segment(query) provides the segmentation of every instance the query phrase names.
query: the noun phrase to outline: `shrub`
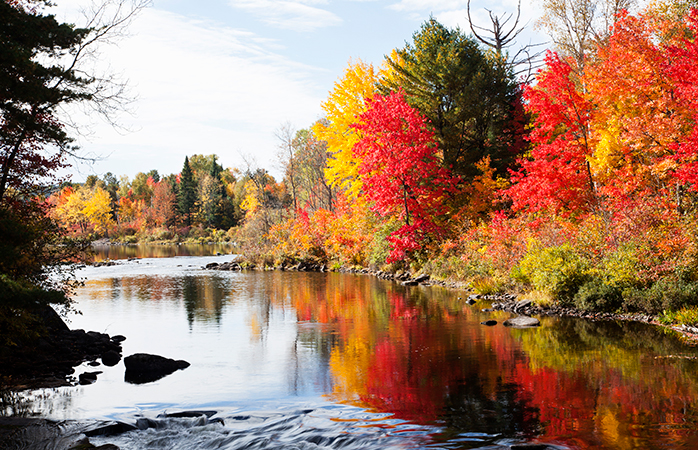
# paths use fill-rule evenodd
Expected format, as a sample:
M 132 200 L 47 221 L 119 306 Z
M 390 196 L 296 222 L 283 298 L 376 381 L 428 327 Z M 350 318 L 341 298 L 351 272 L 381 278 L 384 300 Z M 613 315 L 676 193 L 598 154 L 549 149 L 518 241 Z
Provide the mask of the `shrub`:
M 530 245 L 529 251 L 512 271 L 511 276 L 516 280 L 529 284 L 536 290 L 548 294 L 555 300 L 563 304 L 570 304 L 580 288 L 590 280 L 590 265 L 588 261 L 576 252 L 570 244 L 566 243 L 558 246 L 544 248 L 537 244 Z
M 629 289 L 624 292 L 624 305 L 628 310 L 635 311 L 641 311 L 653 314 L 658 314 L 663 311 L 677 311 L 684 307 L 698 305 L 698 282 L 688 280 L 679 275 L 672 275 L 661 279 L 652 284 L 648 289 L 638 288 Z
M 574 296 L 574 305 L 578 308 L 583 310 L 604 311 L 614 311 L 620 308 L 623 304 L 623 299 L 621 290 L 617 287 L 613 285 L 605 283 L 597 278 L 584 284 Z

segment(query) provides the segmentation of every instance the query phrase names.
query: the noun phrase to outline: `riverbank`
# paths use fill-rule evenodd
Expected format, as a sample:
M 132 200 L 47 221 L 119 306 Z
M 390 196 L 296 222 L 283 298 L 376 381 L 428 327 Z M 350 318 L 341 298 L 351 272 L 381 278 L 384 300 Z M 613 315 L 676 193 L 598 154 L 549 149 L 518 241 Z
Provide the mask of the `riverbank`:
M 33 313 L 39 320 L 37 326 L 45 330 L 37 339 L 16 342 L 15 345 L 3 347 L 0 352 L 0 390 L 17 390 L 47 388 L 79 384 L 81 380 L 73 376 L 76 367 L 85 362 L 89 362 L 96 367 L 100 365 L 115 365 L 120 361 L 122 353 L 121 343 L 125 338 L 121 336 L 113 336 L 93 331 L 71 330 L 57 313 L 49 306 L 45 306 Z
M 391 280 L 406 286 L 430 286 L 434 285 L 463 292 L 462 298 L 464 302 L 473 305 L 483 301 L 489 304 L 488 309 L 507 312 L 518 315 L 533 316 L 567 317 L 580 318 L 595 321 L 631 321 L 645 323 L 676 332 L 688 343 L 692 345 L 698 345 L 698 327 L 681 324 L 672 324 L 662 323 L 659 316 L 643 313 L 591 311 L 551 304 L 543 306 L 525 298 L 521 299 L 519 294 L 505 293 L 490 294 L 484 295 L 476 293 L 466 282 L 447 281 L 432 279 L 429 275 L 421 273 L 412 274 L 408 271 L 390 272 L 366 268 L 342 267 L 331 269 L 324 264 L 303 262 L 291 265 L 259 266 L 252 262 L 240 257 L 226 263 L 213 263 L 203 268 L 209 270 L 281 270 L 325 272 L 333 271 L 373 276 L 386 280 Z

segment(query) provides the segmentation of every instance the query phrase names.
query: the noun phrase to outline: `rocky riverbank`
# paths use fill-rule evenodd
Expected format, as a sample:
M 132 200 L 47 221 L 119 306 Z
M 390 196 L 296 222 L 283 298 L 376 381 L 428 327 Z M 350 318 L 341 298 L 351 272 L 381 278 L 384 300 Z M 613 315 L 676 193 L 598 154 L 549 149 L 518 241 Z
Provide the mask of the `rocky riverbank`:
M 429 286 L 436 285 L 464 292 L 463 301 L 472 305 L 478 302 L 485 302 L 490 304 L 488 309 L 503 311 L 522 316 L 540 316 L 571 317 L 592 320 L 634 321 L 665 327 L 680 333 L 687 341 L 698 345 L 698 328 L 685 325 L 666 325 L 659 322 L 657 317 L 650 314 L 588 311 L 558 305 L 542 306 L 528 300 L 519 299 L 516 294 L 505 294 L 483 295 L 475 294 L 465 283 L 436 280 L 425 274 L 412 274 L 406 271 L 398 272 L 388 272 L 366 268 L 342 267 L 335 269 L 330 269 L 324 264 L 301 262 L 294 265 L 282 265 L 270 267 L 259 267 L 239 257 L 232 261 L 224 263 L 212 263 L 201 269 L 210 270 L 228 270 L 232 271 L 249 270 L 280 270 L 326 272 L 333 271 L 374 276 L 381 279 L 394 281 L 406 286 L 415 286 L 420 285 Z
M 51 307 L 47 306 L 33 313 L 39 318 L 45 333 L 35 340 L 17 343 L 12 346 L 5 346 L 0 349 L 0 389 L 10 389 L 15 390 L 64 386 L 92 382 L 87 379 L 78 379 L 73 376 L 74 368 L 84 362 L 91 362 L 96 366 L 103 364 L 109 366 L 116 365 L 121 359 L 122 352 L 121 343 L 126 337 L 109 335 L 92 331 L 71 330 Z

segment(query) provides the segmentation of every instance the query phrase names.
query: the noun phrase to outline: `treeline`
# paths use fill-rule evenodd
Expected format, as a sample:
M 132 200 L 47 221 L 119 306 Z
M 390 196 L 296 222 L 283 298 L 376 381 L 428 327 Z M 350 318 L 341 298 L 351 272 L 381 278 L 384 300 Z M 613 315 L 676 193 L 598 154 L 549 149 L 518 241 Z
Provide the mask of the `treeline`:
M 185 158 L 181 173 L 162 176 L 155 170 L 137 173 L 133 180 L 124 175 L 118 179 L 110 172 L 101 177 L 90 175 L 83 184 L 66 183 L 48 198 L 54 217 L 68 229 L 72 234 L 90 238 L 107 237 L 125 242 L 184 239 L 204 236 L 197 229 L 209 229 L 226 230 L 237 225 L 241 219 L 241 192 L 246 182 L 256 175 L 244 176 L 222 167 L 217 161 L 217 155 L 195 155 Z
M 55 216 L 76 233 L 93 233 L 127 241 L 154 239 L 225 239 L 238 243 L 241 252 L 262 265 L 290 265 L 302 260 L 333 266 L 359 265 L 391 270 L 427 271 L 434 277 L 466 281 L 479 293 L 519 290 L 538 303 L 558 303 L 585 309 L 663 313 L 666 320 L 698 321 L 698 183 L 698 78 L 698 13 L 686 3 L 659 0 L 630 15 L 618 2 L 579 3 L 594 21 L 587 23 L 566 2 L 549 1 L 543 23 L 554 38 L 557 51 L 548 53 L 532 83 L 521 83 L 519 62 L 500 47 L 428 19 L 404 47 L 392 51 L 379 68 L 359 61 L 351 62 L 322 105 L 324 118 L 299 132 L 283 125 L 277 133 L 284 178 L 277 182 L 264 169 L 223 169 L 213 155 L 188 157 L 180 174 L 161 177 L 155 172 L 140 174 L 133 180 L 95 177 L 81 186 L 67 186 L 50 198 Z

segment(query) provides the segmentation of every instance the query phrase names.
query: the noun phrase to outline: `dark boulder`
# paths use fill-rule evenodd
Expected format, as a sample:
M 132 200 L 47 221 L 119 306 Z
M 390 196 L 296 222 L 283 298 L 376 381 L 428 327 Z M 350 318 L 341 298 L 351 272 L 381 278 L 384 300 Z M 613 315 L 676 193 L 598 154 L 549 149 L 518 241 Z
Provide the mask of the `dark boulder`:
M 481 322 L 482 325 L 491 326 L 497 325 L 498 322 L 495 320 L 489 320 Z
M 80 374 L 78 378 L 79 380 L 79 384 L 82 385 L 87 385 L 95 383 L 97 380 L 97 376 L 102 373 L 101 371 L 97 371 L 95 372 L 85 372 Z
M 117 355 L 121 353 L 121 345 L 113 340 L 107 334 L 80 330 L 70 330 L 60 317 L 50 306 L 36 307 L 31 313 L 37 318 L 36 329 L 42 336 L 35 339 L 28 338 L 18 341 L 16 346 L 0 348 L 0 379 L 5 387 L 33 388 L 54 387 L 74 383 L 76 379 L 71 376 L 74 372 L 73 368 L 84 362 L 93 362 L 109 351 L 113 351 Z
M 81 430 L 83 434 L 89 437 L 102 436 L 114 436 L 122 434 L 126 432 L 135 430 L 138 428 L 133 425 L 118 421 L 103 421 L 87 426 L 85 429 Z
M 101 356 L 102 363 L 106 366 L 112 367 L 119 363 L 121 359 L 121 354 L 113 350 L 109 350 L 104 353 Z
M 134 384 L 141 384 L 156 381 L 178 370 L 187 368 L 191 365 L 187 362 L 182 360 L 175 360 L 156 355 L 142 353 L 138 353 L 125 358 L 124 363 L 126 367 L 125 381 Z
M 429 280 L 431 276 L 424 274 L 414 278 L 414 280 L 418 283 L 423 283 Z

